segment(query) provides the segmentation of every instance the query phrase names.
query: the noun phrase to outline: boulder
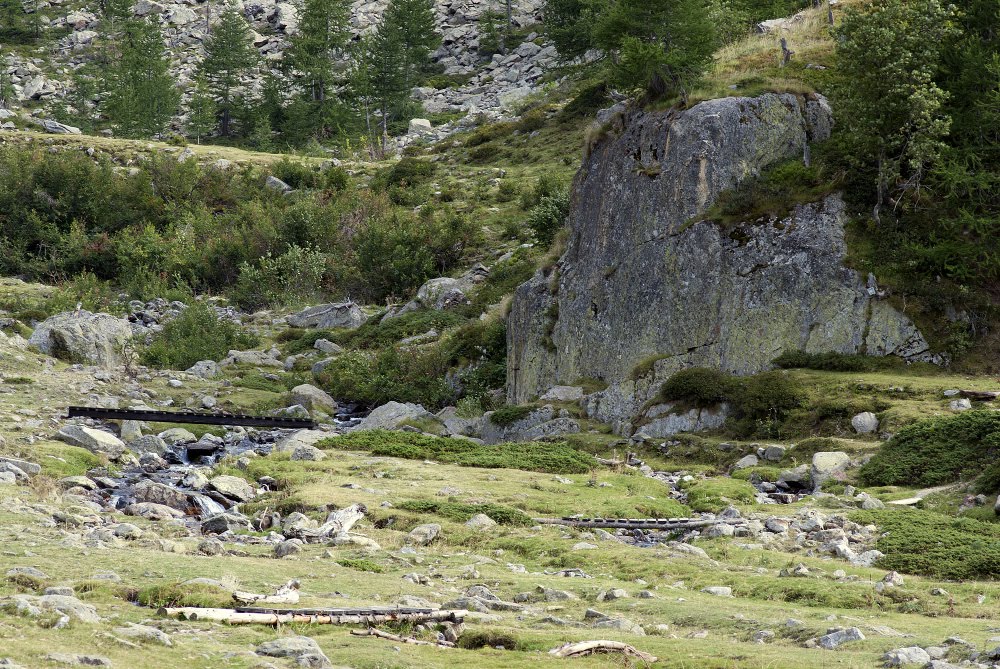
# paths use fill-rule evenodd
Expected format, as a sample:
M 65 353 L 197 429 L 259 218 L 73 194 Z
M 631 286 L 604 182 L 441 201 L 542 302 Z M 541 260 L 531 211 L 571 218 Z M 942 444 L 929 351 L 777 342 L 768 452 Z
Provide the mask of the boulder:
M 84 623 L 97 623 L 102 622 L 94 606 L 83 602 L 73 596 L 59 595 L 44 595 L 40 596 L 14 595 L 13 599 L 16 609 L 29 615 L 36 616 L 46 612 L 60 614 Z
M 432 523 L 417 526 L 411 530 L 407 537 L 407 542 L 419 546 L 425 546 L 429 544 L 439 535 L 441 528 L 440 524 Z
M 833 650 L 844 643 L 865 640 L 863 633 L 856 627 L 849 628 L 832 632 L 818 638 L 816 642 L 820 647 L 829 650 Z
M 588 395 L 587 412 L 622 434 L 657 395 L 663 382 L 678 370 L 698 365 L 743 375 L 769 370 L 776 355 L 785 351 L 860 353 L 941 362 L 912 321 L 887 301 L 868 292 L 867 277 L 846 266 L 845 226 L 851 214 L 839 194 L 798 206 L 773 225 L 743 225 L 740 240 L 702 214 L 724 193 L 783 160 L 802 156 L 806 145 L 829 136 L 832 114 L 825 98 L 768 93 L 759 96 L 710 99 L 682 111 L 627 109 L 615 119 L 615 132 L 599 133 L 573 185 L 567 245 L 557 273 L 539 272 L 515 291 L 508 320 L 507 401 L 523 405 L 553 387 L 587 376 L 608 384 L 607 389 Z M 648 371 L 639 363 L 656 356 Z
M 491 518 L 485 514 L 480 513 L 476 514 L 465 523 L 466 527 L 468 527 L 479 530 L 491 529 L 498 524 Z
M 337 436 L 336 435 L 318 430 L 302 429 L 283 437 L 277 441 L 274 450 L 277 452 L 284 452 L 293 453 L 297 448 L 304 447 L 315 447 L 315 444 L 322 440 Z
M 128 321 L 105 313 L 93 313 L 83 310 L 71 312 L 64 312 L 48 318 L 37 326 L 29 339 L 30 343 L 46 354 L 71 362 L 90 364 L 110 369 L 122 364 L 124 348 L 133 335 Z
M 314 306 L 287 317 L 287 321 L 290 326 L 300 328 L 338 328 L 355 329 L 364 323 L 367 318 L 359 306 L 353 302 L 344 302 Z
M 164 443 L 171 446 L 181 444 L 194 442 L 198 439 L 193 433 L 186 429 L 182 428 L 171 428 L 162 432 L 157 435 Z
M 355 430 L 373 430 L 378 429 L 393 430 L 398 428 L 402 423 L 423 418 L 433 418 L 433 414 L 424 409 L 421 405 L 409 403 L 401 403 L 392 401 L 376 408 L 356 426 Z
M 428 281 L 419 288 L 415 300 L 416 306 L 440 311 L 452 309 L 470 303 L 463 289 L 463 285 L 459 280 L 450 278 L 436 278 Z
M 80 128 L 61 123 L 51 119 L 45 119 L 40 122 L 41 127 L 47 132 L 54 134 L 70 134 L 77 135 L 82 134 Z
M 302 384 L 295 387 L 291 390 L 291 402 L 296 405 L 300 405 L 311 411 L 321 411 L 328 414 L 335 414 L 338 409 L 338 404 L 329 394 L 317 387 L 310 384 Z
M 558 410 L 549 405 L 531 411 L 524 417 L 499 426 L 494 420 L 495 412 L 486 412 L 481 431 L 483 441 L 488 444 L 494 444 L 508 442 L 522 442 L 580 432 L 580 424 L 564 410 Z
M 148 520 L 157 521 L 165 521 L 177 518 L 183 518 L 185 513 L 171 507 L 161 504 L 146 502 L 137 502 L 127 506 L 123 511 L 127 515 L 144 518 Z
M 430 133 L 434 130 L 430 121 L 426 119 L 414 118 L 409 121 L 408 129 L 408 133 L 412 135 L 422 135 Z
M 260 656 L 283 658 L 292 658 L 297 666 L 315 669 L 326 669 L 332 666 L 329 660 L 322 651 L 318 644 L 313 639 L 303 636 L 289 636 L 266 642 L 257 647 L 256 652 Z
M 876 432 L 879 426 L 879 421 L 876 415 L 871 412 L 863 412 L 854 416 L 851 421 L 853 429 L 859 434 L 868 434 Z
M 228 531 L 248 530 L 252 528 L 248 519 L 238 514 L 231 512 L 217 514 L 202 521 L 201 528 L 202 533 L 207 534 L 222 534 Z
M 832 479 L 841 479 L 850 463 L 850 458 L 845 452 L 820 452 L 814 454 L 812 462 L 811 474 L 811 478 L 814 489 L 818 490 L 825 481 Z
M 758 457 L 752 454 L 749 454 L 738 460 L 733 466 L 733 470 L 739 470 L 758 466 L 759 462 Z
M 156 435 L 146 435 L 130 441 L 128 445 L 130 449 L 139 455 L 150 453 L 162 457 L 168 450 L 168 445 L 164 439 Z
M 203 379 L 208 379 L 216 377 L 220 372 L 220 368 L 217 362 L 210 360 L 203 360 L 196 363 L 186 370 L 188 373 Z
M 167 485 L 148 480 L 144 480 L 133 486 L 132 493 L 137 502 L 147 502 L 166 506 L 186 513 L 191 506 L 187 493 Z
M 244 479 L 236 476 L 226 475 L 220 475 L 214 477 L 209 480 L 209 485 L 215 490 L 225 496 L 238 501 L 245 502 L 253 499 L 256 495 L 254 488 Z
M 79 425 L 66 425 L 57 433 L 56 438 L 68 444 L 83 448 L 94 453 L 103 453 L 113 460 L 120 458 L 128 451 L 125 444 L 117 437 L 109 433 Z
M 265 186 L 270 189 L 284 193 L 289 192 L 293 190 L 291 186 L 280 179 L 270 174 L 265 181 Z
M 34 476 L 41 473 L 41 466 L 33 462 L 6 456 L 0 456 L 0 465 L 6 464 L 11 465 L 23 472 L 28 476 Z

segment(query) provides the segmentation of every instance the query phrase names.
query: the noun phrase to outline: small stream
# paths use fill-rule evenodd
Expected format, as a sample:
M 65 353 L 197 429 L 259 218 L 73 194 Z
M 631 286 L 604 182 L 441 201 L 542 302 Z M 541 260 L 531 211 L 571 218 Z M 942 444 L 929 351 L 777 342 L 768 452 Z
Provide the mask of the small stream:
M 170 444 L 161 457 L 151 453 L 140 455 L 139 464 L 126 465 L 117 475 L 90 476 L 99 486 L 95 493 L 107 508 L 122 511 L 137 503 L 145 502 L 160 503 L 184 513 L 184 523 L 195 529 L 205 519 L 225 513 L 236 511 L 240 500 L 225 495 L 205 484 L 212 468 L 226 457 L 238 458 L 245 455 L 266 456 L 272 452 L 279 441 L 297 431 L 285 429 L 268 430 L 251 428 L 233 427 L 220 437 L 207 433 L 197 440 Z M 335 418 L 329 436 L 335 436 L 358 424 L 366 414 L 347 404 Z M 136 486 L 148 481 L 164 486 L 169 490 L 157 489 L 158 497 L 154 500 L 136 498 Z M 275 481 L 266 476 L 251 484 L 256 495 L 271 490 Z

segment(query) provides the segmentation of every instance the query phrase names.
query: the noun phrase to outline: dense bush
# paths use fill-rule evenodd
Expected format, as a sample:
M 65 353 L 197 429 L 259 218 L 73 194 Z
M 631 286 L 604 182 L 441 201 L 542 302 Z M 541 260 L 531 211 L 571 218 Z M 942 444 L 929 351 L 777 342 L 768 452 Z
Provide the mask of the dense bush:
M 967 411 L 957 415 L 924 420 L 904 428 L 883 444 L 879 451 L 860 471 L 860 480 L 867 485 L 934 486 L 975 477 L 996 460 L 1000 447 L 1000 413 L 992 411 Z
M 373 301 L 381 301 L 389 297 L 400 297 L 415 289 L 427 280 L 445 273 L 456 265 L 463 256 L 466 249 L 475 245 L 479 238 L 479 228 L 465 217 L 452 213 L 435 215 L 431 208 L 425 208 L 419 217 L 397 213 L 386 217 L 371 217 L 357 232 L 354 239 L 358 271 L 361 281 L 358 287 Z
M 230 321 L 220 320 L 212 307 L 202 303 L 195 302 L 167 324 L 162 331 L 154 336 L 152 343 L 141 352 L 142 363 L 151 367 L 185 370 L 200 360 L 220 360 L 231 350 L 246 350 L 258 345 L 260 339 Z
M 433 329 L 439 332 L 465 322 L 465 318 L 452 312 L 429 310 L 422 310 L 404 314 L 400 316 L 386 320 L 376 317 L 369 319 L 359 328 L 333 335 L 331 339 L 340 345 L 363 349 L 380 348 L 392 345 L 407 337 L 425 333 Z
M 667 401 L 687 401 L 701 407 L 721 402 L 727 402 L 735 419 L 734 429 L 747 437 L 759 431 L 762 426 L 778 424 L 786 418 L 790 412 L 802 406 L 805 400 L 805 391 L 797 381 L 784 372 L 767 372 L 747 377 L 735 377 L 720 371 L 702 368 L 689 368 L 675 373 L 665 382 L 661 391 L 661 398 Z
M 559 230 L 565 225 L 569 210 L 569 192 L 564 190 L 549 196 L 542 197 L 539 202 L 530 212 L 528 218 L 528 225 L 533 231 L 537 240 L 544 246 L 550 245 Z
M 663 400 L 689 402 L 700 407 L 708 406 L 728 400 L 733 396 L 737 381 L 732 375 L 713 369 L 694 367 L 680 370 L 669 377 L 662 386 L 660 394 Z
M 436 165 L 430 161 L 408 157 L 401 160 L 391 167 L 379 171 L 372 181 L 371 186 L 376 189 L 385 189 L 392 186 L 414 186 L 422 184 L 429 180 L 434 174 L 436 170 Z
M 827 371 L 854 372 L 866 372 L 877 371 L 900 366 L 904 363 L 897 358 L 845 354 L 833 352 L 821 353 L 808 353 L 804 351 L 789 351 L 783 353 L 773 360 L 773 364 L 784 369 L 800 368 Z
M 433 437 L 417 433 L 374 430 L 357 432 L 321 441 L 316 445 L 320 448 L 333 448 L 345 450 L 362 450 L 378 456 L 421 460 L 428 459 L 439 462 L 471 467 L 490 468 L 508 468 L 549 473 L 585 473 L 595 465 L 593 458 L 574 449 L 563 443 L 542 443 L 538 442 L 485 445 L 462 439 Z
M 320 383 L 334 397 L 349 400 L 373 407 L 391 401 L 419 403 L 430 409 L 441 408 L 454 401 L 456 393 L 444 380 L 449 367 L 437 349 L 401 351 L 391 348 L 374 352 L 350 351 L 335 358 L 318 376 Z
M 477 514 L 485 514 L 500 525 L 506 525 L 524 527 L 534 525 L 533 519 L 521 511 L 510 507 L 493 504 L 466 504 L 454 502 L 444 502 L 424 500 L 409 500 L 397 504 L 395 508 L 425 514 L 432 513 L 457 522 L 465 522 Z
M 966 518 L 957 518 L 915 509 L 900 509 L 851 513 L 850 519 L 861 524 L 876 524 L 881 534 L 876 548 L 886 555 L 876 563 L 878 567 L 907 573 L 954 580 L 979 579 L 995 579 L 1000 570 L 1000 527 L 994 524 Z
M 508 426 L 528 416 L 535 408 L 530 406 L 508 406 L 499 409 L 490 414 L 490 422 L 498 426 L 503 427 Z

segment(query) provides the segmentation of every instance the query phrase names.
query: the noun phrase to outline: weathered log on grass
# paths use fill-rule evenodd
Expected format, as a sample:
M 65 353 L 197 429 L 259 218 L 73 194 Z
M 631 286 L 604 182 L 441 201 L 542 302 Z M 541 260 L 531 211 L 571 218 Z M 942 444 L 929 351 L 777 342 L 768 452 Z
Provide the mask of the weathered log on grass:
M 417 639 L 409 637 L 404 637 L 372 628 L 364 630 L 351 630 L 351 635 L 356 636 L 372 636 L 401 643 L 416 645 L 435 646 L 445 648 L 453 648 L 457 645 L 452 642 L 441 640 L 434 642 Z
M 356 612 L 346 610 L 327 613 L 316 611 L 297 612 L 293 611 L 256 612 L 217 608 L 183 607 L 165 607 L 158 610 L 159 615 L 184 620 L 221 622 L 235 625 L 248 624 L 259 624 L 274 625 L 294 623 L 345 625 L 369 625 L 391 622 L 448 622 L 461 623 L 468 614 L 467 610 L 445 610 L 410 613 L 404 611 L 396 612 L 389 609 L 375 611 L 360 609 Z
M 550 655 L 566 658 L 587 656 L 598 653 L 615 653 L 638 659 L 648 663 L 653 663 L 657 661 L 657 657 L 622 642 L 606 640 L 595 640 L 567 644 L 549 651 Z

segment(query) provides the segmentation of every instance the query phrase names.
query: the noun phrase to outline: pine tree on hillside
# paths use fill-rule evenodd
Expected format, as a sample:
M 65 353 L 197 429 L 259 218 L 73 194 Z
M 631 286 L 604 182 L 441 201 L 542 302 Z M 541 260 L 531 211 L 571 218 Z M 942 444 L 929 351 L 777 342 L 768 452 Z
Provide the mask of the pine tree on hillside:
M 401 51 L 403 66 L 403 84 L 408 90 L 417 84 L 419 75 L 429 62 L 430 55 L 441 43 L 441 36 L 437 31 L 433 0 L 392 0 L 386 10 L 380 27 L 386 34 L 393 33 L 392 39 Z
M 210 92 L 217 102 L 221 120 L 220 135 L 229 136 L 231 132 L 231 123 L 235 102 L 243 79 L 248 76 L 259 61 L 259 54 L 252 44 L 249 25 L 235 5 L 229 4 L 222 13 L 210 36 L 206 41 L 206 55 L 199 69 L 199 76 L 204 76 Z
M 108 81 L 109 94 L 105 102 L 105 112 L 123 136 L 148 137 L 163 131 L 178 106 L 179 95 L 169 70 L 169 63 L 159 27 L 146 20 L 130 20 L 124 24 L 121 40 L 121 55 L 110 71 L 110 77 Z
M 202 138 L 210 134 L 217 125 L 217 107 L 214 99 L 209 92 L 207 84 L 203 78 L 198 78 L 195 83 L 194 89 L 188 105 L 189 116 L 185 128 L 187 135 L 195 139 L 196 143 L 200 144 Z
M 22 0 L 0 0 L 0 39 L 19 42 L 27 40 L 30 35 L 28 17 Z
M 373 34 L 362 38 L 357 48 L 354 68 L 351 77 L 352 90 L 364 109 L 366 125 L 370 139 L 375 142 L 375 131 L 372 120 L 373 114 L 378 114 L 379 157 L 385 154 L 388 140 L 388 126 L 395 112 L 408 99 L 409 91 L 406 78 L 407 65 L 404 47 L 398 33 L 383 19 Z
M 345 47 L 349 34 L 348 28 L 349 6 L 345 0 L 304 0 L 301 15 L 298 34 L 293 37 L 288 56 L 288 64 L 301 75 L 306 101 L 312 108 L 303 115 L 310 119 L 311 132 L 317 132 L 321 137 L 330 134 L 333 119 L 332 109 L 335 102 L 332 93 L 334 81 L 333 63 L 335 55 Z

